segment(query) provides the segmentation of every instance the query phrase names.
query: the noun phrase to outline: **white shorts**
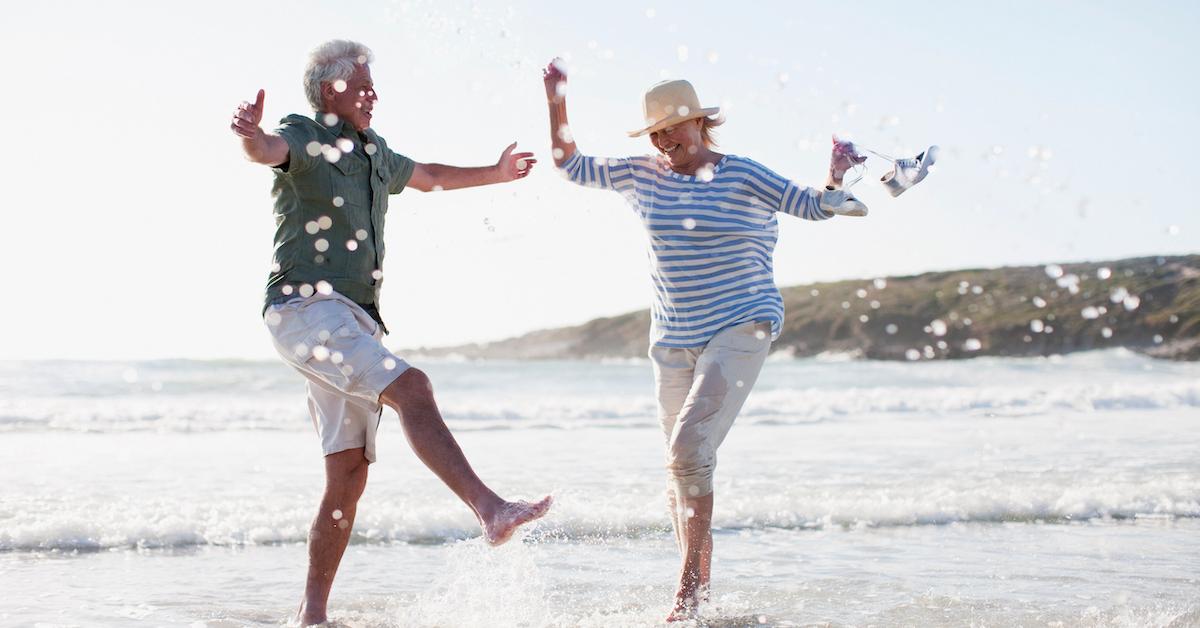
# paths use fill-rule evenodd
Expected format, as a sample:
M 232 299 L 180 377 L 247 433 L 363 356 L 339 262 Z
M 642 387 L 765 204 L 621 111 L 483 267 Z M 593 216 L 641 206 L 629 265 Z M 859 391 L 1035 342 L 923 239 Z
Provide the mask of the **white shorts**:
M 278 352 L 284 361 L 304 375 L 307 381 L 308 407 L 325 455 L 362 447 L 369 462 L 375 462 L 375 441 L 381 414 L 380 393 L 410 366 L 383 346 L 380 326 L 361 307 L 337 292 L 328 295 L 318 294 L 268 306 L 264 318 Z

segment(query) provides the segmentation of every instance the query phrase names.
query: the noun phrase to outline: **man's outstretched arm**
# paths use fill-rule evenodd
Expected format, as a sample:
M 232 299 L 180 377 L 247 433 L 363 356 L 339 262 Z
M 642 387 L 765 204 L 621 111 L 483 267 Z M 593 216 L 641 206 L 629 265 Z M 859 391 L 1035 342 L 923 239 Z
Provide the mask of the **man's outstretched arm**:
M 289 157 L 289 150 L 287 142 L 282 137 L 264 132 L 259 125 L 263 116 L 264 90 L 259 89 L 255 103 L 242 102 L 234 113 L 230 129 L 242 139 L 243 149 L 248 160 L 273 167 L 286 163 Z
M 478 186 L 511 181 L 526 177 L 536 162 L 531 152 L 512 153 L 516 146 L 516 141 L 503 151 L 497 163 L 491 166 L 475 167 L 460 167 L 431 163 L 416 163 L 407 186 L 425 192 L 436 190 L 447 190 Z

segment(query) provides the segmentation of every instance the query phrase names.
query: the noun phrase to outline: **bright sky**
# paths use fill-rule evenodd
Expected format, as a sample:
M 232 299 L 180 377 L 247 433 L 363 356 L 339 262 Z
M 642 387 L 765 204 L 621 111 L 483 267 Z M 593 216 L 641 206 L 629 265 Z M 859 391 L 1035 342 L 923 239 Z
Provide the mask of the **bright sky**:
M 519 183 L 436 194 L 407 191 L 391 200 L 382 304 L 393 348 L 485 341 L 647 307 L 650 299 L 641 227 L 617 195 L 575 187 L 560 179 L 551 164 L 540 68 L 556 54 L 568 59 L 572 126 L 583 153 L 615 157 L 649 152 L 648 141 L 624 136 L 641 122 L 640 99 L 645 88 L 664 77 L 691 79 L 705 105 L 724 105 L 729 122 L 719 130 L 720 150 L 753 158 L 802 183 L 820 185 L 827 165 L 829 136 L 836 132 L 887 154 L 909 155 L 934 142 L 943 148 L 938 170 L 925 183 L 894 200 L 876 183 L 887 164 L 874 158 L 855 192 L 872 208 L 868 218 L 808 223 L 784 217 L 776 257 L 777 284 L 782 285 L 945 269 L 1197 252 L 1200 240 L 1192 148 L 1200 137 L 1200 83 L 1194 80 L 1200 10 L 1191 2 L 850 2 L 493 2 L 365 0 L 361 2 L 22 2 L 5 9 L 0 48 L 11 69 L 0 114 L 10 125 L 9 148 L 0 152 L 4 195 L 0 258 L 6 270 L 0 358 L 273 357 L 259 314 L 273 235 L 269 170 L 244 161 L 227 122 L 237 103 L 265 87 L 268 120 L 307 110 L 300 81 L 308 49 L 329 38 L 352 38 L 373 47 L 379 95 L 374 127 L 394 149 L 418 160 L 464 165 L 491 164 L 512 139 L 543 158 L 533 175 Z

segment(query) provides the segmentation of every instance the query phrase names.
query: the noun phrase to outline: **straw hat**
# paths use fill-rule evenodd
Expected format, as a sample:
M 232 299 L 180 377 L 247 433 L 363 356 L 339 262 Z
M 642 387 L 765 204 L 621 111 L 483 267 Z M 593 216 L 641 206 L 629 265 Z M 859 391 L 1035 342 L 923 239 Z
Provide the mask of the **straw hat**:
M 643 110 L 646 127 L 639 130 L 627 132 L 630 137 L 638 137 L 689 120 L 713 115 L 719 113 L 720 107 L 701 108 L 694 88 L 687 80 L 669 80 L 660 82 L 650 87 L 644 95 Z

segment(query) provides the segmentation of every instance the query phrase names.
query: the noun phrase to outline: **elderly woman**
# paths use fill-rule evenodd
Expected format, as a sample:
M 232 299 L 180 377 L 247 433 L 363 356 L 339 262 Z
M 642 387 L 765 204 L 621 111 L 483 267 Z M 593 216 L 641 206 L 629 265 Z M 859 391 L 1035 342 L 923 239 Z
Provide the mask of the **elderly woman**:
M 543 70 L 555 163 L 574 183 L 620 192 L 646 227 L 654 295 L 649 355 L 653 364 L 660 421 L 665 436 L 671 519 L 683 560 L 670 621 L 687 618 L 707 596 L 712 548 L 713 473 L 718 449 L 754 384 L 783 320 L 783 301 L 774 281 L 772 259 L 780 212 L 808 220 L 825 220 L 837 215 L 863 216 L 867 207 L 839 188 L 845 171 L 866 159 L 836 143 L 827 184 L 822 190 L 801 186 L 748 158 L 715 152 L 711 128 L 721 123 L 717 107 L 702 108 L 693 87 L 685 80 L 665 81 L 652 86 L 644 96 L 645 127 L 628 134 L 634 137 L 648 135 L 656 155 L 609 159 L 581 155 L 569 131 L 565 99 L 566 75 L 556 61 Z

